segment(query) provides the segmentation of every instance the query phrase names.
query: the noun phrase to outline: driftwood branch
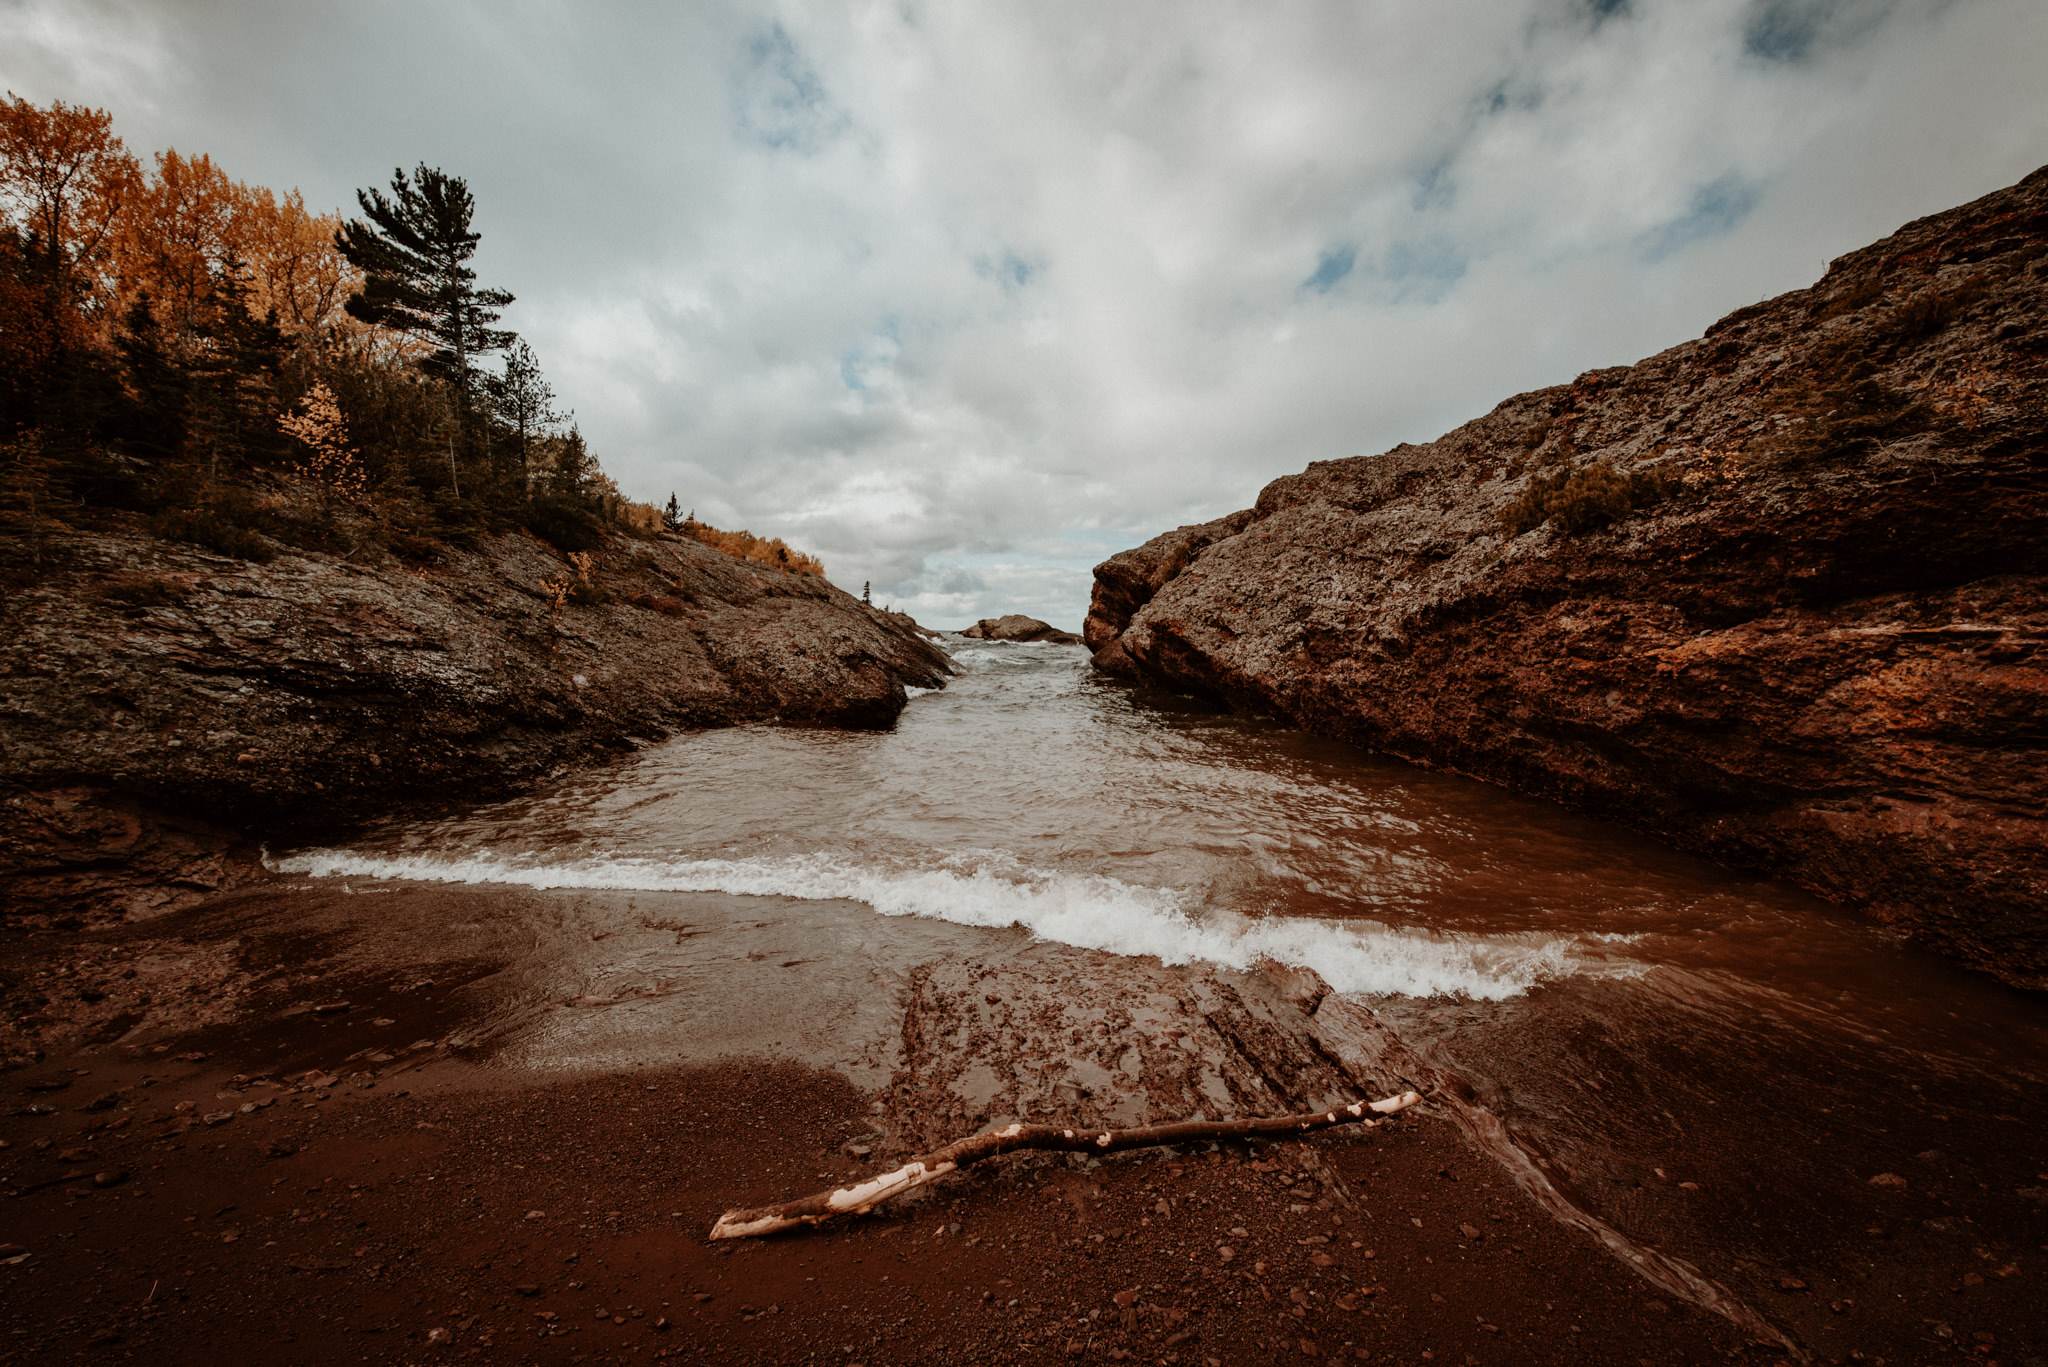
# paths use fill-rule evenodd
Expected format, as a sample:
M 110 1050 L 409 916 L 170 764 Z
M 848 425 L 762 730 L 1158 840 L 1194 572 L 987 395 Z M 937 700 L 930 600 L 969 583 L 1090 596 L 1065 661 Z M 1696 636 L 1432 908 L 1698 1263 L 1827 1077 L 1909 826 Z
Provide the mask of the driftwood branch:
M 1375 1126 L 1380 1118 L 1403 1110 L 1421 1101 L 1418 1092 L 1407 1091 L 1390 1098 L 1297 1115 L 1210 1122 L 1185 1122 L 1120 1130 L 1097 1130 L 1017 1123 L 966 1138 L 862 1182 L 812 1194 L 780 1205 L 729 1211 L 719 1218 L 709 1234 L 713 1240 L 760 1236 L 803 1224 L 815 1225 L 839 1215 L 867 1213 L 883 1201 L 988 1158 L 1021 1150 L 1086 1152 L 1096 1154 L 1186 1142 L 1219 1140 L 1256 1135 L 1295 1134 L 1346 1125 Z

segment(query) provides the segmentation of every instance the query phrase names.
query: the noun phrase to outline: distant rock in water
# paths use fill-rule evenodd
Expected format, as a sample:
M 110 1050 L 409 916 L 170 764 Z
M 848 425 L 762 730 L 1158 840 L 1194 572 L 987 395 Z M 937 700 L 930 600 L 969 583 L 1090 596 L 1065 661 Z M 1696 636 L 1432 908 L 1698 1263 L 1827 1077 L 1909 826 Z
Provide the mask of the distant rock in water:
M 961 635 L 975 639 L 1029 642 L 1046 642 L 1060 644 L 1082 644 L 1082 636 L 1060 630 L 1041 620 L 1018 614 L 1011 614 L 995 618 L 982 619 L 974 626 L 964 630 Z
M 1266 486 L 1252 510 L 1162 535 L 1099 566 L 1085 636 L 1100 669 L 1213 697 L 1429 766 L 1455 770 L 1629 825 L 1736 866 L 1775 874 L 1908 930 L 1919 940 L 2015 984 L 2048 989 L 2048 354 L 2048 168 L 2009 189 L 1921 222 L 1835 262 L 1817 285 L 1733 313 L 1693 343 L 1511 400 L 1430 444 L 1315 465 Z
M 952 666 L 906 616 L 873 610 L 820 577 L 735 558 L 685 536 L 617 537 L 574 559 L 522 531 L 437 547 L 430 565 L 378 554 L 366 524 L 356 558 L 307 551 L 256 564 L 153 538 L 141 517 L 110 512 L 94 527 L 74 530 L 31 590 L 11 595 L 0 654 L 9 703 L 0 716 L 0 899 L 7 923 L 163 911 L 249 876 L 249 840 L 347 827 L 416 803 L 473 800 L 691 728 L 759 721 L 868 729 L 893 725 L 911 687 L 940 687 Z

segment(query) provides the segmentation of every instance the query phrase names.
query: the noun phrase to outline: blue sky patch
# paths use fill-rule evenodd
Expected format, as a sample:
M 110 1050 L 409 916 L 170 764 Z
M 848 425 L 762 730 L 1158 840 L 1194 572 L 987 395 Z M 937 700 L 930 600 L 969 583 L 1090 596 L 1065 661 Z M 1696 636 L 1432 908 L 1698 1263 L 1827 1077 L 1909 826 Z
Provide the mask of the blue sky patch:
M 820 77 L 778 22 L 748 41 L 735 91 L 737 128 L 749 138 L 770 148 L 814 152 L 846 122 L 832 106 Z
M 1318 293 L 1327 293 L 1353 271 L 1356 259 L 1356 247 L 1349 245 L 1325 250 L 1320 256 L 1316 270 L 1302 283 L 1302 287 Z
M 1645 256 L 1647 260 L 1655 262 L 1692 243 L 1721 235 L 1732 230 L 1754 209 L 1761 199 L 1761 187 L 1731 173 L 1699 187 L 1694 192 L 1690 207 L 1684 215 L 1647 234 Z

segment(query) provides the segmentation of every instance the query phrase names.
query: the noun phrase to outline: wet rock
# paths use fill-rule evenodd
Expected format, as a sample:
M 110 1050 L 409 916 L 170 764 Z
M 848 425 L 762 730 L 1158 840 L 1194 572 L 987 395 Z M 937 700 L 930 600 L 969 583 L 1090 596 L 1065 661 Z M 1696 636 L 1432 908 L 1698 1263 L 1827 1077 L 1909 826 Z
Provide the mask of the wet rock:
M 1163 534 L 1100 565 L 1084 634 L 1099 669 L 1265 714 L 1435 768 L 1447 768 L 1623 824 L 1723 862 L 1780 876 L 1906 930 L 1922 942 L 2020 986 L 2048 988 L 2048 775 L 2029 740 L 2048 679 L 2048 479 L 2037 457 L 2048 435 L 2036 339 L 2048 314 L 2048 167 L 2021 182 L 1835 261 L 1819 284 L 1733 313 L 1693 343 L 1508 401 L 1432 443 L 1315 465 L 1269 484 L 1244 513 Z
M 998 618 L 982 619 L 974 626 L 964 630 L 961 635 L 975 639 L 1028 642 L 1048 642 L 1062 644 L 1081 644 L 1082 638 L 1076 634 L 1060 630 L 1040 620 L 1018 614 L 1010 614 Z
M 907 618 L 871 611 L 823 578 L 738 560 L 685 536 L 608 540 L 590 568 L 614 601 L 552 609 L 539 585 L 566 569 L 557 552 L 525 533 L 477 537 L 468 547 L 447 547 L 429 581 L 377 551 L 383 529 L 344 512 L 353 558 L 291 551 L 262 566 L 156 538 L 145 515 L 106 510 L 66 539 L 65 557 L 12 602 L 0 663 L 9 686 L 0 744 L 10 763 L 0 794 L 0 906 L 9 922 L 69 916 L 106 921 L 160 914 L 261 875 L 256 840 L 309 821 L 348 826 L 421 801 L 474 800 L 687 728 L 760 721 L 867 728 L 890 726 L 906 702 L 905 686 L 942 687 L 951 663 Z M 190 585 L 174 613 L 137 620 L 99 610 L 98 591 L 114 577 L 141 573 Z

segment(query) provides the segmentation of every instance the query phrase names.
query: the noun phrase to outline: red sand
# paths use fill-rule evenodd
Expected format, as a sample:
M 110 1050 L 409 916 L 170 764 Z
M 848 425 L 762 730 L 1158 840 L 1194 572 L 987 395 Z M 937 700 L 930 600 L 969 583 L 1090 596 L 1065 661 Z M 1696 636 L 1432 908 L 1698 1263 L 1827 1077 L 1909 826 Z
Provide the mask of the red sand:
M 1104 1360 L 1243 1363 L 1325 1356 L 1386 1363 L 1701 1362 L 1743 1347 L 1731 1329 L 1703 1311 L 1667 1302 L 1584 1239 L 1546 1220 L 1438 1121 L 1406 1115 L 1373 1135 L 1185 1154 L 1135 1154 L 1087 1169 L 1062 1158 L 1011 1157 L 951 1180 L 905 1210 L 764 1240 L 710 1244 L 704 1233 L 725 1207 L 787 1198 L 863 1168 L 840 1147 L 865 1128 L 867 1099 L 839 1079 L 776 1063 L 636 1074 L 517 1089 L 477 1090 L 465 1064 L 444 1063 L 367 1090 L 340 1084 L 327 1093 L 232 1086 L 195 1064 L 147 1089 L 132 1111 L 80 1114 L 86 1091 L 139 1081 L 142 1064 L 80 1080 L 57 1115 L 8 1119 L 7 1181 L 18 1186 L 65 1172 L 126 1169 L 125 1183 L 96 1190 L 88 1178 L 24 1194 L 6 1206 L 6 1238 L 29 1254 L 0 1272 L 11 1314 L 0 1361 L 290 1362 L 785 1362 L 876 1363 Z M 166 1118 L 179 1100 L 234 1119 L 215 1126 Z

